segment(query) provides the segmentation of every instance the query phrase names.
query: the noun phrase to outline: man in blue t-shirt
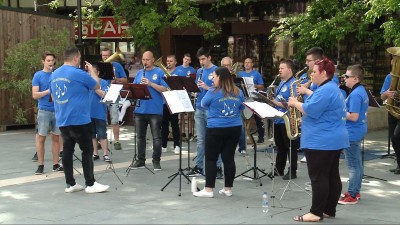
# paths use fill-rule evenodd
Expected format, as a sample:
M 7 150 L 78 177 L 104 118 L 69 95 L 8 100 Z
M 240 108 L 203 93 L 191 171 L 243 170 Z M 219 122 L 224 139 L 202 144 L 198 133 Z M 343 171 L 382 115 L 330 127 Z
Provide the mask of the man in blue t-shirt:
M 205 136 L 207 123 L 208 111 L 206 108 L 201 107 L 201 101 L 207 92 L 212 86 L 213 82 L 213 72 L 217 67 L 212 63 L 210 54 L 208 49 L 202 47 L 198 50 L 196 55 L 199 61 L 201 68 L 199 68 L 196 74 L 196 82 L 200 90 L 197 96 L 196 102 L 195 115 L 195 125 L 197 137 L 197 152 L 196 165 L 192 170 L 188 172 L 187 176 L 198 176 L 204 174 L 204 169 L 205 143 Z M 219 170 L 222 171 L 222 169 Z
M 185 77 L 190 77 L 190 75 L 194 75 L 196 74 L 196 70 L 191 66 L 190 65 L 191 61 L 191 57 L 190 53 L 185 53 L 183 58 L 182 65 L 181 65 L 176 68 L 177 74 L 187 76 Z M 185 118 L 186 117 L 189 128 L 189 133 L 187 138 L 191 141 L 194 139 L 193 132 L 194 134 L 193 125 L 193 120 L 194 122 L 193 114 L 191 111 L 190 113 L 186 113 L 185 117 L 180 114 L 182 137 L 183 138 L 187 137 L 186 136 L 185 121 L 184 122 Z M 189 96 L 193 97 L 193 94 Z
M 178 114 L 171 114 L 168 107 L 166 103 L 164 103 L 163 106 L 162 128 L 161 132 L 162 142 L 162 152 L 167 152 L 167 147 L 169 132 L 169 124 L 171 124 L 174 145 L 173 146 L 175 155 L 180 153 L 180 136 L 179 123 Z M 172 76 L 185 76 L 185 74 L 181 74 L 177 73 L 179 72 L 176 66 L 177 62 L 176 57 L 175 55 L 168 55 L 167 58 L 167 66 L 166 64 L 167 72 Z
M 276 158 L 276 171 L 270 173 L 269 176 L 282 176 L 284 180 L 294 179 L 297 178 L 297 161 L 298 157 L 297 152 L 300 145 L 300 141 L 298 137 L 294 140 L 290 140 L 287 133 L 284 120 L 281 118 L 277 119 L 274 119 L 274 140 L 278 150 Z M 274 104 L 276 105 L 276 109 L 282 112 L 286 112 L 287 111 L 286 107 L 282 104 L 281 99 L 287 102 L 291 94 L 291 84 L 295 81 L 295 77 L 293 75 L 293 60 L 283 60 L 280 62 L 279 71 L 281 81 L 276 90 L 275 99 L 273 99 Z M 287 174 L 283 176 L 287 159 L 289 156 L 290 170 Z M 296 85 L 293 85 L 294 96 L 297 96 L 296 89 Z
M 400 174 L 400 119 L 395 118 L 389 111 L 388 113 L 388 114 L 389 136 L 396 156 L 397 163 L 397 167 L 393 169 L 390 169 L 390 172 L 392 172 L 395 174 Z M 391 73 L 386 76 L 380 92 L 382 101 L 386 101 L 389 98 L 393 98 L 396 91 L 392 90 L 390 90 L 390 86 L 392 79 L 392 75 Z M 391 63 L 393 67 L 393 58 L 391 62 Z
M 121 150 L 122 148 L 121 144 L 119 141 L 119 104 L 117 103 L 113 103 L 115 104 L 110 104 L 108 108 L 109 108 L 111 123 L 114 139 L 114 149 L 117 150 Z M 117 62 L 111 62 L 114 68 L 114 76 L 115 74 L 114 80 L 119 83 L 127 83 L 127 77 L 125 72 L 121 64 Z M 112 51 L 108 48 L 104 48 L 101 53 L 102 59 L 104 61 L 105 61 L 112 55 Z M 111 81 L 109 81 L 109 84 L 111 84 Z
M 255 88 L 259 90 L 263 90 L 264 88 L 264 82 L 261 75 L 258 71 L 254 70 L 253 69 L 254 63 L 253 65 L 253 60 L 250 58 L 246 58 L 244 62 L 244 66 L 245 70 L 243 71 L 238 72 L 238 76 L 242 78 L 243 77 L 249 77 L 253 78 L 254 86 Z M 263 120 L 259 117 L 256 115 L 254 115 L 254 119 L 256 123 L 257 127 L 258 135 L 258 139 L 257 143 L 264 143 L 264 135 L 265 133 Z
M 338 203 L 346 205 L 349 204 L 356 204 L 360 195 L 363 173 L 363 168 L 361 156 L 361 142 L 367 132 L 367 113 L 369 102 L 368 96 L 364 86 L 360 85 L 364 77 L 364 70 L 362 66 L 358 64 L 347 67 L 346 73 L 344 75 L 346 86 L 351 89 L 349 96 L 346 99 L 346 127 L 349 135 L 350 147 L 344 150 L 345 155 L 349 171 L 349 182 L 348 191 L 339 199 Z
M 45 150 L 44 146 L 47 134 L 51 130 L 52 139 L 53 171 L 63 171 L 63 168 L 58 164 L 59 156 L 59 152 L 61 147 L 60 138 L 60 131 L 58 126 L 56 126 L 56 122 L 54 110 L 54 103 L 49 101 L 50 97 L 50 77 L 52 73 L 55 62 L 55 55 L 47 51 L 42 54 L 43 69 L 35 73 L 32 82 L 32 97 L 36 100 L 38 100 L 37 125 L 36 144 L 36 148 L 38 163 L 38 167 L 35 173 L 37 175 L 43 174 L 44 166 L 44 154 Z
M 90 90 L 90 115 L 92 124 L 93 144 L 93 160 L 97 160 L 99 159 L 97 142 L 99 142 L 103 151 L 103 161 L 110 162 L 111 160 L 108 154 L 107 131 L 107 105 L 102 101 L 102 97 L 105 96 L 106 92 L 108 88 L 108 81 L 101 79 L 99 79 L 100 84 L 100 88 L 95 90 Z M 98 75 L 100 74 L 100 70 L 97 64 L 93 64 L 93 72 Z
M 82 164 L 86 187 L 85 190 L 86 193 L 97 193 L 106 191 L 109 187 L 108 185 L 103 185 L 95 181 L 93 170 L 93 161 L 92 156 L 93 152 L 92 131 L 90 113 L 90 97 L 89 99 L 90 90 L 95 90 L 99 88 L 99 77 L 93 72 L 93 68 L 91 64 L 87 62 L 85 66 L 88 70 L 90 74 L 78 68 L 81 59 L 81 55 L 77 47 L 71 46 L 64 51 L 64 64 L 60 67 L 51 75 L 50 84 L 50 90 L 54 103 L 56 119 L 57 124 L 60 128 L 64 143 L 62 159 L 67 187 L 64 192 L 69 193 L 80 191 L 84 189 L 84 187 L 76 183 L 73 174 L 73 160 L 75 143 L 78 143 L 82 153 Z
M 164 80 L 164 71 L 154 65 L 154 54 L 150 51 L 143 52 L 142 60 L 142 64 L 145 68 L 138 71 L 133 82 L 135 84 L 142 84 L 147 85 L 152 98 L 147 100 L 137 100 L 135 107 L 135 122 L 137 137 L 138 160 L 134 164 L 129 167 L 132 169 L 145 168 L 146 152 L 146 132 L 149 124 L 153 138 L 153 148 L 152 161 L 155 172 L 161 170 L 160 162 L 161 158 L 161 126 L 163 111 L 163 98 L 161 93 L 167 90 L 168 86 Z

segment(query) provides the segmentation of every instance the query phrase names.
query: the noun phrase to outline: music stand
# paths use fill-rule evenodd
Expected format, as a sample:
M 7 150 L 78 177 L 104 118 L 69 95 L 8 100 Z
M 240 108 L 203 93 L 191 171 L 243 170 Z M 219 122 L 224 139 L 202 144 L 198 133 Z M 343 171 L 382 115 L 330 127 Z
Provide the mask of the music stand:
M 148 88 L 147 85 L 143 84 L 124 83 L 123 85 L 123 89 L 126 90 L 127 94 L 126 93 L 126 98 L 134 99 L 138 100 L 136 102 L 136 106 L 140 105 L 140 100 L 148 100 L 152 98 Z M 136 125 L 135 123 L 134 130 L 134 155 L 131 163 L 126 170 L 127 174 L 125 175 L 128 176 L 133 167 L 132 167 L 135 161 L 137 161 L 137 143 L 136 138 L 137 140 L 137 134 Z M 153 170 L 152 172 L 145 164 L 145 168 L 149 171 L 154 174 Z
M 195 82 L 195 79 L 196 75 L 194 74 L 190 74 L 190 77 L 180 76 L 175 76 L 165 77 L 163 78 L 171 89 L 174 90 L 185 90 L 188 92 L 200 92 L 200 90 Z M 187 138 L 188 150 L 188 164 L 187 168 L 183 169 L 189 171 L 193 168 L 190 167 L 190 139 L 189 137 Z M 188 134 L 189 136 L 190 131 L 189 130 L 189 121 L 190 119 L 188 114 Z M 179 132 L 182 133 L 182 131 Z M 182 146 L 181 149 L 182 151 Z
M 363 138 L 362 143 L 362 150 L 361 148 L 362 152 L 361 150 L 362 161 L 363 175 L 362 179 L 363 178 L 369 178 L 383 181 L 387 181 L 388 180 L 384 179 L 368 175 L 367 176 L 364 172 L 364 149 L 365 151 L 364 146 L 364 142 L 365 138 Z M 367 183 L 370 181 L 365 180 L 366 183 L 367 181 Z
M 106 80 L 113 80 L 114 78 L 114 68 L 112 64 L 113 63 L 107 62 L 95 62 L 91 64 L 93 64 L 98 66 L 100 71 L 99 78 Z
M 194 112 L 194 109 L 192 105 L 188 94 L 187 91 L 183 90 L 176 90 L 172 91 L 162 92 L 162 94 L 170 111 L 171 114 L 186 112 Z M 181 186 L 182 176 L 183 176 L 187 179 L 188 183 L 191 183 L 191 181 L 188 177 L 188 176 L 183 173 L 182 164 L 182 139 L 180 139 L 179 146 L 180 144 L 179 160 L 179 164 L 178 171 L 175 173 L 169 176 L 170 179 L 165 186 L 162 187 L 161 191 L 163 191 L 179 174 L 179 191 L 178 196 L 181 196 Z M 182 132 L 180 129 L 179 135 L 181 136 Z

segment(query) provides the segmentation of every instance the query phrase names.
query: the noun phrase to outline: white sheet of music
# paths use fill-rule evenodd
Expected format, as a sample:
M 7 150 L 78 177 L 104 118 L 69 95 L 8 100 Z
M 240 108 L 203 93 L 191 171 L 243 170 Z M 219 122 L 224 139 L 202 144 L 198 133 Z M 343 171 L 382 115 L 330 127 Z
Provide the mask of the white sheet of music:
M 102 102 L 107 103 L 115 103 L 119 96 L 120 96 L 120 92 L 123 86 L 122 84 L 111 84 L 111 85 L 108 90 L 106 94 L 102 100 Z
M 248 93 L 249 98 L 250 97 L 255 97 L 255 95 L 251 92 L 257 91 L 255 90 L 254 81 L 252 77 L 243 77 L 244 82 L 246 86 L 246 89 Z
M 267 118 L 282 117 L 284 114 L 284 112 L 282 112 L 265 103 L 255 101 L 253 102 L 244 102 L 243 104 L 262 118 Z
M 172 114 L 183 112 L 194 112 L 194 109 L 189 97 L 189 96 L 186 90 L 174 90 L 170 91 L 162 92 L 162 96 L 163 95 Z

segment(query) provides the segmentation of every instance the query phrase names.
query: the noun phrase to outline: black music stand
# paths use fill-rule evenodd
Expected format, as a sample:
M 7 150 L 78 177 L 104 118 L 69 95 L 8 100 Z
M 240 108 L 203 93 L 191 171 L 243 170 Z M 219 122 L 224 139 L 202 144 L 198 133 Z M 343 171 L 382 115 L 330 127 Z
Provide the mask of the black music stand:
M 200 92 L 200 90 L 195 82 L 196 74 L 190 74 L 190 76 L 189 77 L 181 76 L 177 76 L 165 77 L 163 78 L 171 89 L 174 90 L 185 90 L 188 92 Z M 187 138 L 188 150 L 188 164 L 187 168 L 183 169 L 189 171 L 193 168 L 190 167 L 190 139 L 189 137 Z M 189 121 L 190 119 L 188 114 L 188 136 L 189 134 L 190 133 L 189 126 Z M 180 133 L 182 132 L 181 130 Z M 182 151 L 182 146 L 181 149 Z
M 148 88 L 146 84 L 140 84 L 126 83 L 124 84 L 123 85 L 123 89 L 126 93 L 125 97 L 128 98 L 137 100 L 136 103 L 135 107 L 139 105 L 140 105 L 140 100 L 148 100 L 152 98 Z M 132 161 L 130 165 L 126 170 L 127 174 L 125 175 L 128 176 L 133 167 L 132 167 L 135 161 L 137 161 L 137 134 L 136 125 L 135 123 L 134 130 L 134 155 L 132 159 Z M 154 174 L 154 172 L 150 170 L 146 165 L 145 168 L 149 171 Z
M 162 94 L 170 111 L 171 114 L 186 112 L 194 112 L 193 106 L 192 105 L 188 94 L 187 91 L 183 90 L 174 90 L 176 91 L 171 91 L 163 92 Z M 162 187 L 161 191 L 163 191 L 178 175 L 179 177 L 179 191 L 178 196 L 181 196 L 181 186 L 182 176 L 183 176 L 187 179 L 188 183 L 191 183 L 191 181 L 188 177 L 188 176 L 183 173 L 182 164 L 182 139 L 180 139 L 179 146 L 180 144 L 179 160 L 179 164 L 178 171 L 168 177 L 170 179 L 165 186 Z M 182 132 L 180 129 L 179 134 L 181 137 Z M 188 156 L 189 158 L 189 153 Z
M 98 65 L 100 74 L 99 73 L 99 78 L 106 80 L 113 80 L 114 78 L 114 69 L 112 63 L 108 62 L 95 62 L 91 64 Z

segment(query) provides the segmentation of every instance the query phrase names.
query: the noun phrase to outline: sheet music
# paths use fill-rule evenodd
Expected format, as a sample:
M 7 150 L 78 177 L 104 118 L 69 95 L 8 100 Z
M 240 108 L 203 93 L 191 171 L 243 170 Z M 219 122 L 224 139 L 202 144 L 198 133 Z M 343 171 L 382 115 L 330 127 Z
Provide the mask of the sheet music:
M 243 77 L 243 80 L 246 86 L 246 90 L 247 90 L 249 98 L 250 97 L 257 97 L 251 92 L 253 92 L 257 91 L 255 90 L 254 81 L 252 77 Z
M 111 85 L 108 90 L 106 94 L 102 100 L 102 102 L 107 103 L 115 103 L 120 94 L 120 92 L 123 86 L 122 84 L 111 84 Z
M 174 90 L 170 91 L 162 92 L 162 96 L 163 95 L 172 114 L 176 113 L 185 112 L 194 112 L 194 109 L 191 102 L 188 94 L 186 90 Z
M 268 118 L 281 117 L 286 113 L 277 110 L 271 106 L 265 103 L 255 101 L 253 102 L 244 102 L 243 104 L 262 118 Z

